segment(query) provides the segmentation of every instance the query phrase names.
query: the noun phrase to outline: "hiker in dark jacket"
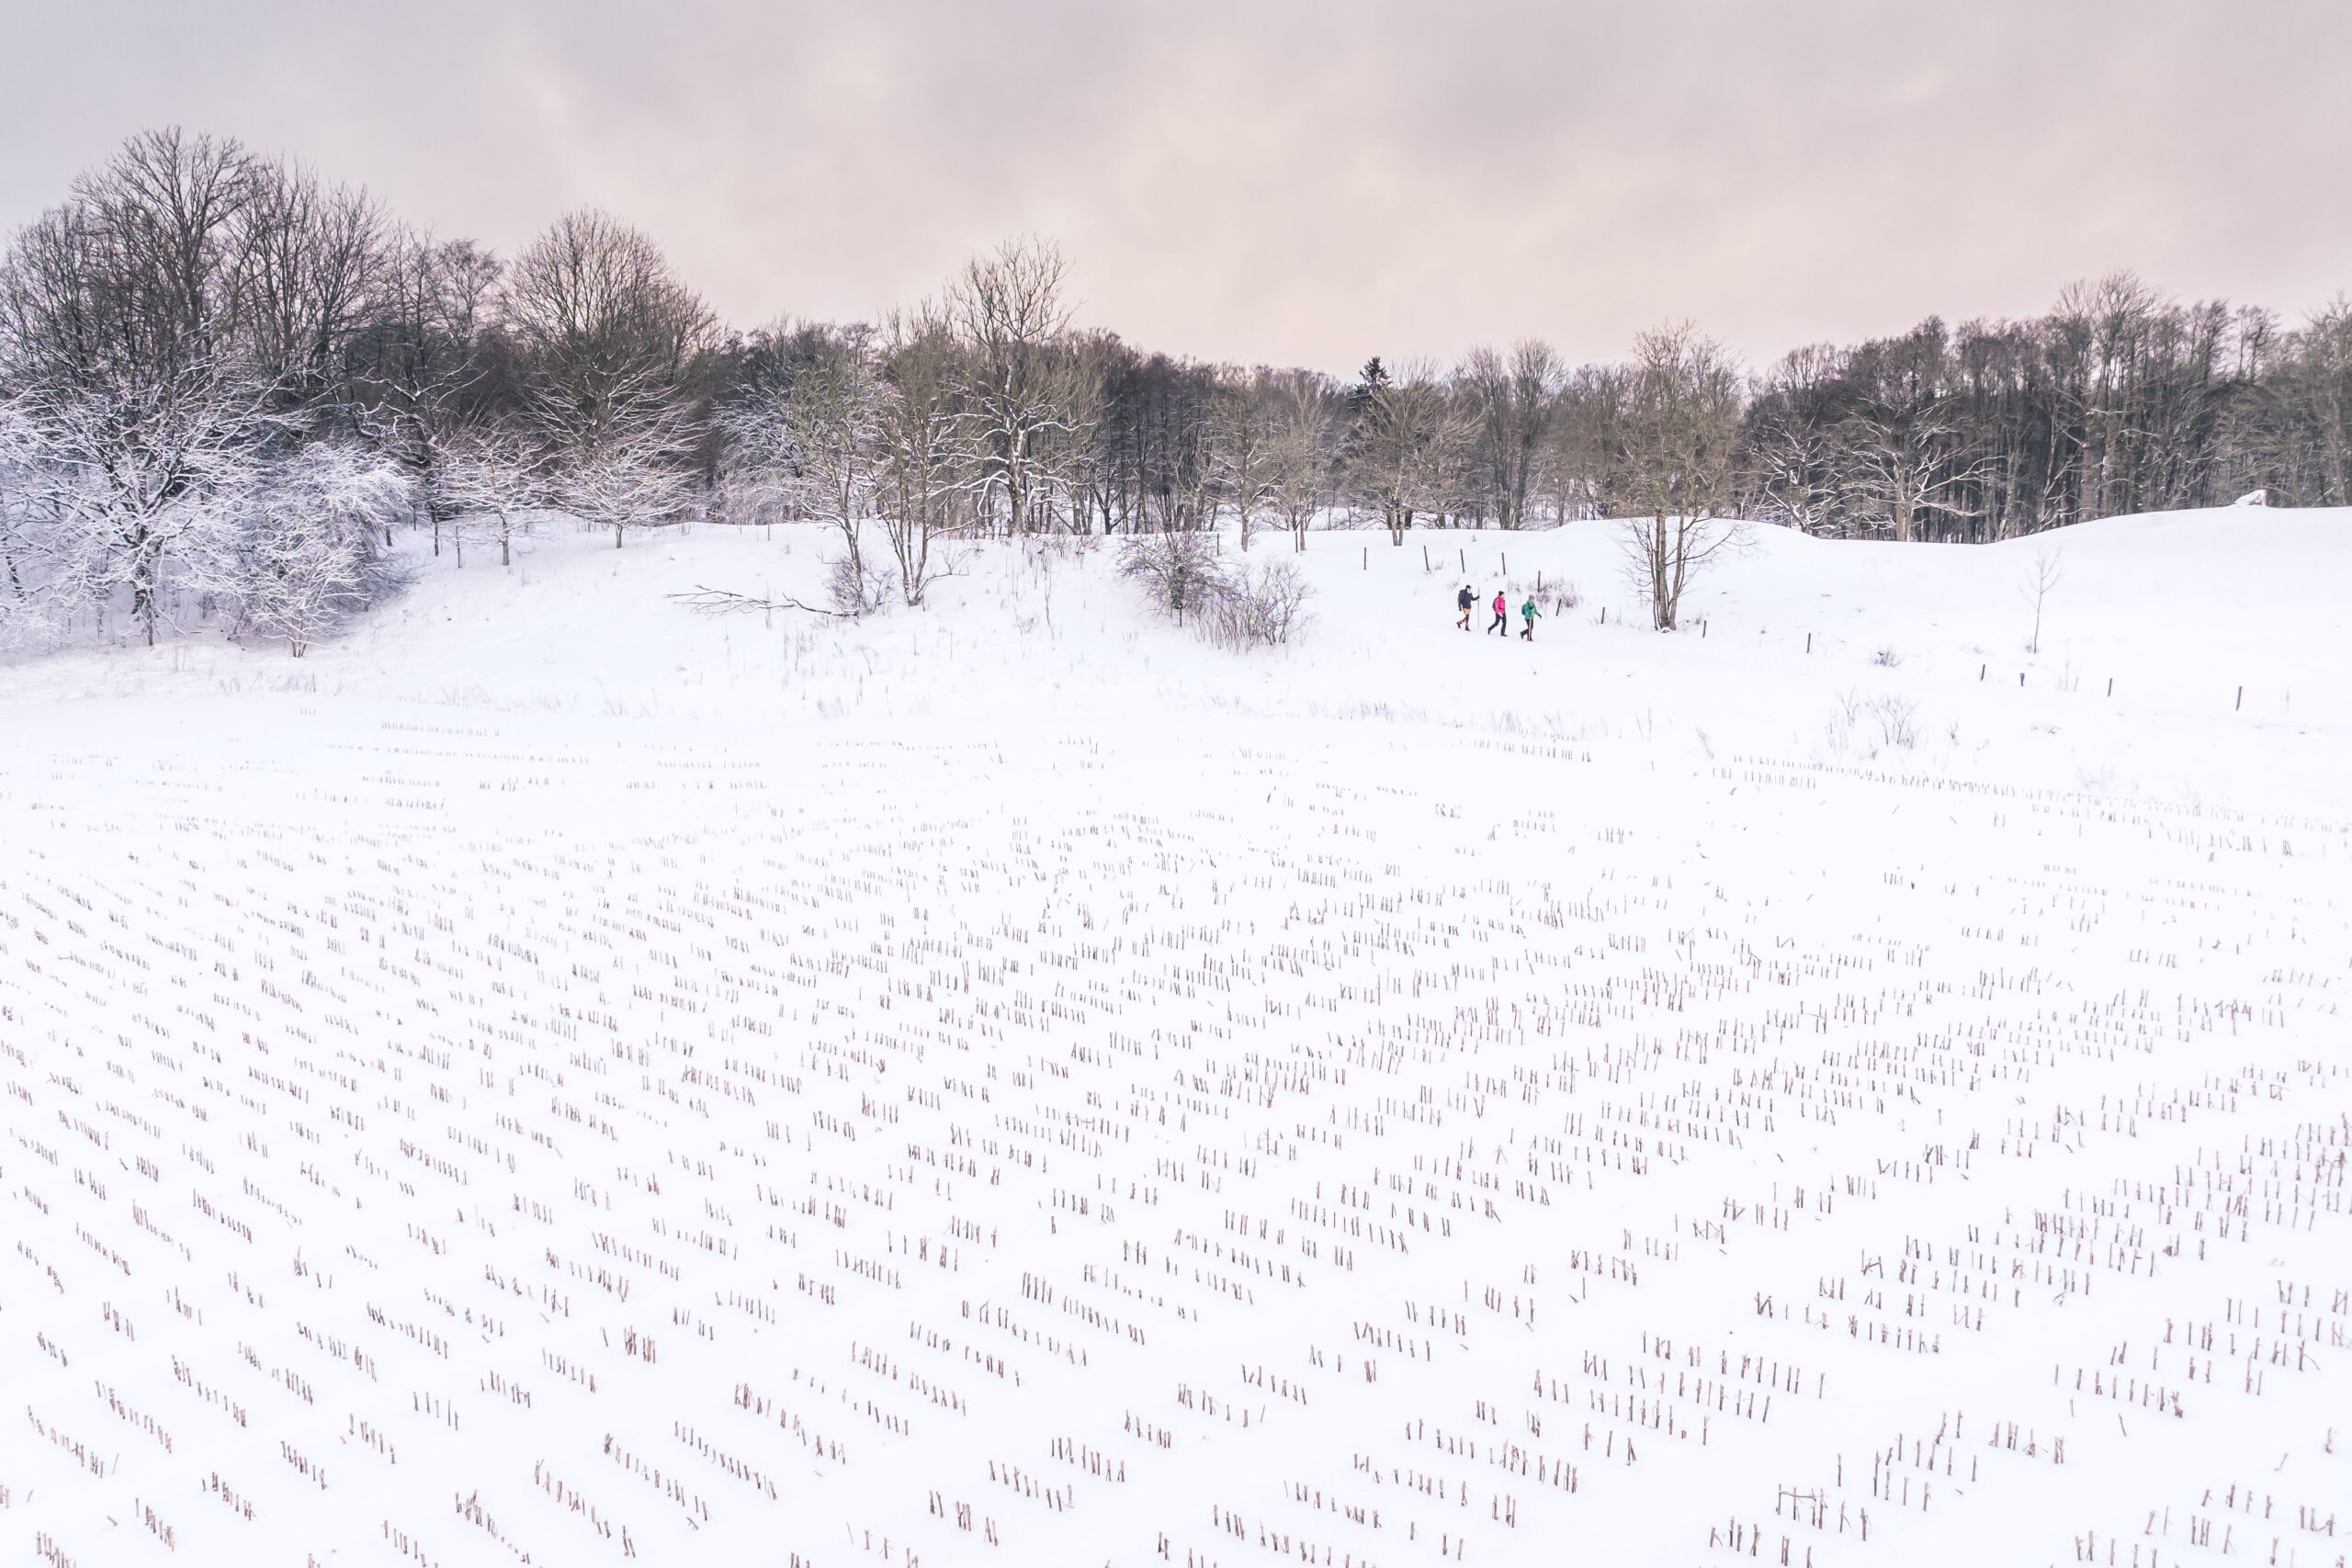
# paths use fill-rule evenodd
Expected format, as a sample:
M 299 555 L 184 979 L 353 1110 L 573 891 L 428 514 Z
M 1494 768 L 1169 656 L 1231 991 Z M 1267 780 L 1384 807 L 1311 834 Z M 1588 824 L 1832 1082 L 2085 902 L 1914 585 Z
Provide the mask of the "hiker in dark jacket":
M 1457 593 L 1457 606 L 1459 613 L 1459 625 L 1464 630 L 1471 629 L 1471 619 L 1476 602 L 1473 591 L 1466 583 Z
M 1540 613 L 1535 600 L 1532 595 L 1522 604 L 1521 612 L 1524 621 L 1524 626 L 1520 635 L 1522 640 L 1532 640 L 1532 626 Z
M 1508 635 L 1508 613 L 1506 597 L 1503 592 L 1498 590 L 1492 602 L 1493 620 L 1487 629 L 1490 634 Z

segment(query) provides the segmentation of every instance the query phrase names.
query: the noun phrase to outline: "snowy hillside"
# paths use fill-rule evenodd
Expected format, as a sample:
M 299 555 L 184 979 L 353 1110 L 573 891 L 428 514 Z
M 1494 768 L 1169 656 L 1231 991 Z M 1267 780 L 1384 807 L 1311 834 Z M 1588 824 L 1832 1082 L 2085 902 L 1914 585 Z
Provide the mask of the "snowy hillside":
M 405 599 L 305 660 L 202 642 L 0 666 L 0 1331 L 16 1426 L 0 1443 L 0 1533 L 53 1563 L 2279 1563 L 2342 1565 L 2352 1551 L 2352 513 L 2249 509 L 2113 520 L 1990 548 L 1830 543 L 1770 530 L 1692 590 L 1680 635 L 1644 631 L 1605 525 L 1537 535 L 1316 533 L 1300 561 L 1318 592 L 1302 641 L 1244 659 L 1150 616 L 1107 547 L 978 546 L 929 606 L 861 622 L 694 615 L 667 596 L 699 586 L 817 596 L 822 535 L 544 538 L 513 570 L 429 559 Z M 1452 598 L 1543 588 L 1532 642 L 1459 630 Z M 2056 573 L 2031 652 L 2037 557 Z

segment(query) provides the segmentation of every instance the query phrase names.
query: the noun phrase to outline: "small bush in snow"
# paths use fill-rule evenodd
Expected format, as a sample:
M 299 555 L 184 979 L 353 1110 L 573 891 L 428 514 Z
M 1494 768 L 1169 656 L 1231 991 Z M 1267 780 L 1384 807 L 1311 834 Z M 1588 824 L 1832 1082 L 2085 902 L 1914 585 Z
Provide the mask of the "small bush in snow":
M 1286 561 L 1264 565 L 1244 577 L 1229 578 L 1216 590 L 1199 620 L 1213 641 L 1235 649 L 1287 644 L 1309 618 L 1304 607 L 1314 592 L 1295 567 Z
M 857 617 L 878 611 L 886 604 L 895 582 L 888 570 L 865 565 L 856 556 L 844 554 L 831 564 L 828 580 L 828 594 L 834 610 L 843 616 Z
M 1156 604 L 1172 617 L 1193 625 L 1213 642 L 1235 649 L 1285 644 L 1307 621 L 1305 606 L 1314 592 L 1295 565 L 1273 561 L 1239 573 L 1227 569 L 1219 557 L 1215 536 L 1193 531 L 1132 536 L 1121 547 L 1120 573 L 1143 585 Z
M 1902 662 L 1902 657 L 1897 649 L 1891 646 L 1881 648 L 1874 655 L 1872 660 L 1874 665 L 1888 669 L 1899 668 Z
M 1175 531 L 1130 536 L 1122 546 L 1119 565 L 1121 574 L 1139 583 L 1160 609 L 1181 621 L 1203 611 L 1230 589 L 1231 583 L 1218 558 L 1215 536 L 1203 532 Z
M 1878 725 L 1883 744 L 1908 750 L 1915 746 L 1917 739 L 1916 723 L 1917 703 L 1909 699 L 1893 695 L 1876 698 L 1869 707 Z

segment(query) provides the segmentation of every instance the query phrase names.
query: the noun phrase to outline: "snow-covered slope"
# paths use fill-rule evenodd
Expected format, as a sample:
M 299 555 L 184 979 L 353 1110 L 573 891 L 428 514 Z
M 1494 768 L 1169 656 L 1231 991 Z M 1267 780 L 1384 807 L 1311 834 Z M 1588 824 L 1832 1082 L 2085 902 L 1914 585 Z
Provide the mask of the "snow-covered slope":
M 665 596 L 696 585 L 814 594 L 821 536 L 547 540 L 513 571 L 431 562 L 411 596 L 307 660 L 200 643 L 0 669 L 0 1327 L 16 1428 L 0 1440 L 0 1529 L 52 1562 L 2343 1562 L 2352 1524 L 2348 833 L 2350 513 L 2245 510 L 2111 521 L 1989 549 L 1832 544 L 1767 531 L 1693 591 L 1681 635 L 1643 631 L 1606 526 L 1533 536 L 1315 534 L 1306 553 L 1317 624 L 1292 649 L 1238 659 L 1144 614 L 1107 550 L 977 547 L 928 608 L 846 626 L 798 616 L 698 618 Z M 1456 628 L 1453 590 L 1523 593 L 1579 588 L 1528 644 Z M 2037 655 L 2021 586 L 2060 551 Z
M 1313 635 L 1290 655 L 1239 663 L 1152 619 L 1116 575 L 1114 552 L 967 547 L 967 574 L 935 587 L 933 609 L 842 627 L 804 616 L 701 619 L 665 598 L 698 584 L 819 598 L 827 536 L 815 530 L 658 536 L 616 552 L 594 534 L 547 539 L 512 571 L 426 559 L 423 585 L 342 642 L 300 661 L 205 640 L 0 668 L 0 706 L 96 696 L 159 699 L 175 713 L 191 697 L 297 694 L 487 713 L 645 717 L 762 728 L 811 718 L 896 734 L 967 725 L 992 734 L 1085 716 L 1095 725 L 1204 710 L 1283 718 L 1363 717 L 1580 739 L 1647 738 L 1682 762 L 1730 747 L 1789 759 L 1881 766 L 2222 807 L 2326 807 L 2342 796 L 2335 744 L 2352 735 L 2352 685 L 2341 667 L 2352 637 L 2352 511 L 2237 508 L 2109 520 L 1990 547 L 1832 542 L 1765 527 L 1690 591 L 1681 637 L 1650 634 L 1611 526 L 1599 522 L 1541 534 L 1427 533 L 1392 548 L 1385 533 L 1315 533 L 1304 556 L 1261 534 L 1250 559 L 1296 562 L 1317 588 Z M 1503 586 L 1515 608 L 1530 590 L 1573 584 L 1583 603 L 1542 623 L 1533 646 L 1458 631 L 1452 599 L 1465 580 L 1484 604 Z M 1846 722 L 1846 710 L 1890 696 L 1915 704 L 1913 748 L 1888 747 L 1876 722 Z M 2035 653 L 2030 585 L 2043 557 L 2056 569 Z

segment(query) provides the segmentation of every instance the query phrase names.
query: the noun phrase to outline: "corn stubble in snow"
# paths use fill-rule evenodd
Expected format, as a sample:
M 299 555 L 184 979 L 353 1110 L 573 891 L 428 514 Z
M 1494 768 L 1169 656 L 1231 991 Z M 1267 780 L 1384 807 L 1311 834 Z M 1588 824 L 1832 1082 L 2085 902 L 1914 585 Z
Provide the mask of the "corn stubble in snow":
M 853 628 L 715 628 L 661 597 L 755 558 L 750 542 L 675 541 L 626 572 L 557 545 L 491 620 L 446 576 L 418 588 L 408 638 L 507 637 L 532 594 L 590 605 L 670 699 L 551 694 L 511 651 L 513 699 L 419 672 L 404 696 L 356 642 L 305 661 L 333 692 L 256 693 L 259 662 L 98 704 L 19 700 L 1 767 L 1 1307 L 12 1429 L 0 1445 L 0 1533 L 55 1567 L 144 1562 L 1381 1565 L 1540 1562 L 2341 1564 L 2352 1542 L 2346 823 L 2005 776 L 1994 756 L 1745 747 L 1618 720 L 1442 725 L 1277 714 L 1267 693 L 1338 659 L 1372 593 L 1415 660 L 1494 660 L 1570 711 L 1654 659 L 1774 660 L 1815 728 L 1839 686 L 1892 682 L 1932 739 L 1959 703 L 2018 703 L 2019 746 L 2092 695 L 1977 681 L 1981 650 L 1865 630 L 1810 654 L 1799 604 L 1713 602 L 1706 642 L 1599 627 L 1590 606 L 1500 653 L 1452 626 L 1451 584 L 1340 540 L 1306 645 L 1255 664 L 1142 618 L 1104 556 L 1070 565 L 1053 623 L 1150 668 L 1061 714 L 1033 692 L 980 717 L 897 697 L 847 638 L 963 638 L 957 667 L 985 664 L 1033 567 L 978 565 L 961 601 Z M 1511 540 L 1529 569 L 1575 576 L 1574 541 Z

